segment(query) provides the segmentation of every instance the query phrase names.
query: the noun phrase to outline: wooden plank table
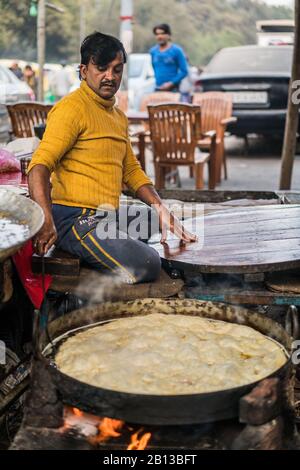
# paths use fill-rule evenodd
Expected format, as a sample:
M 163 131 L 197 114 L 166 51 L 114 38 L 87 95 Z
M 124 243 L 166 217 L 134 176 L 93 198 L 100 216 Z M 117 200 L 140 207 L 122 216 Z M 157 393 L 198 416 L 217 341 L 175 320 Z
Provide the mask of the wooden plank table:
M 135 125 L 139 125 L 149 121 L 149 116 L 147 111 L 128 111 L 126 114 L 129 124 Z
M 162 245 L 158 243 L 152 244 L 169 267 L 179 269 L 187 272 L 202 273 L 256 273 L 278 271 L 293 268 L 300 267 L 300 205 L 282 205 L 277 205 L 229 209 L 225 212 L 205 215 L 204 220 L 203 237 L 200 229 L 198 234 L 203 240 L 203 245 L 199 242 L 186 244 L 181 244 L 178 239 L 173 239 Z M 192 229 L 192 219 L 184 223 L 187 229 Z

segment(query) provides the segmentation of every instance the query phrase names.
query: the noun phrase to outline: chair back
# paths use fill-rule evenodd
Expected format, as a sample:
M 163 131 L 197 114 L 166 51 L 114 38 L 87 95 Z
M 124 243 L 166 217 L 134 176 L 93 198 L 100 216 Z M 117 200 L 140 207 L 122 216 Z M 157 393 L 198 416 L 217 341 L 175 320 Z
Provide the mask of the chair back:
M 26 137 L 35 137 L 34 126 L 40 124 L 46 124 L 47 115 L 54 105 L 46 105 L 42 103 L 34 102 L 21 102 L 11 105 L 7 105 L 7 109 L 11 120 L 12 127 L 12 131 L 15 137 L 23 138 Z
M 198 141 L 201 137 L 201 112 L 200 107 L 188 104 L 175 103 L 148 105 L 149 119 L 149 124 L 153 150 L 154 156 L 154 163 L 177 164 L 186 164 L 194 162 L 195 151 Z
M 203 133 L 213 130 L 215 130 L 218 138 L 223 137 L 224 130 L 225 128 L 221 124 L 222 119 L 229 118 L 232 116 L 232 98 L 229 93 L 221 92 L 206 92 L 202 93 L 195 93 L 193 99 L 193 104 L 201 106 L 201 121 L 202 119 L 201 127 Z
M 180 93 L 166 92 L 156 92 L 145 95 L 141 101 L 140 107 L 140 111 L 147 111 L 147 107 L 150 105 L 155 104 L 168 103 L 179 102 L 180 97 Z

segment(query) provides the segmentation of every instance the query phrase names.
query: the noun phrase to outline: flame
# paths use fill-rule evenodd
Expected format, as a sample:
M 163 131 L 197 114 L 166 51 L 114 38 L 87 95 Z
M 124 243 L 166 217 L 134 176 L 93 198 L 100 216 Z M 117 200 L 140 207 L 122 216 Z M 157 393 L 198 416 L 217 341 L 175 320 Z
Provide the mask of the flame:
M 111 437 L 119 437 L 122 433 L 118 432 L 124 425 L 124 421 L 113 419 L 107 418 L 103 418 L 99 425 L 100 436 L 100 441 L 106 440 L 107 439 Z
M 118 431 L 121 430 L 124 425 L 124 421 L 113 419 L 108 418 L 104 417 L 106 418 L 102 418 L 98 426 L 98 430 L 99 432 L 97 436 L 94 436 L 89 439 L 92 444 L 96 444 L 100 442 L 104 442 L 108 440 L 112 437 L 112 438 L 116 438 L 121 436 L 121 433 Z
M 98 429 L 98 434 L 93 436 L 89 436 L 88 439 L 91 444 L 94 445 L 98 443 L 107 441 L 111 438 L 116 438 L 120 437 L 122 433 L 120 432 L 125 425 L 125 421 L 114 419 L 108 418 L 106 417 L 102 418 L 94 416 L 94 423 L 95 429 Z M 142 450 L 146 448 L 149 441 L 151 437 L 151 433 L 143 433 L 144 428 L 140 428 L 139 430 L 131 435 L 131 441 L 126 450 Z M 74 407 L 69 409 L 75 416 L 84 420 L 91 417 L 91 416 L 81 411 L 80 409 Z M 133 431 L 133 428 L 127 427 L 128 431 Z
M 146 448 L 149 441 L 151 437 L 151 433 L 144 433 L 140 438 L 139 435 L 143 430 L 143 428 L 142 428 L 139 430 L 131 436 L 131 442 L 127 448 L 127 450 L 142 450 Z
M 73 407 L 72 410 L 72 411 L 77 417 L 81 417 L 83 416 L 83 412 L 77 408 Z

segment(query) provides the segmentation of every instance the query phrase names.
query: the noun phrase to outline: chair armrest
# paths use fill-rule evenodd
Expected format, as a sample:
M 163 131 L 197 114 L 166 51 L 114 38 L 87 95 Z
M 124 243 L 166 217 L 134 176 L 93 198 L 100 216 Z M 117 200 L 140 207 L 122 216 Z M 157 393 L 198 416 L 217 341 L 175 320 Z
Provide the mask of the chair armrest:
M 143 136 L 145 137 L 150 136 L 150 131 L 140 130 L 137 131 L 129 132 L 129 136 L 132 137 L 136 137 Z
M 215 130 L 211 130 L 209 131 L 208 131 L 204 133 L 203 132 L 203 137 L 207 137 L 214 138 L 212 137 L 216 136 L 216 132 Z
M 212 144 L 214 144 L 216 140 L 217 136 L 217 134 L 215 130 L 211 130 L 204 133 L 203 133 L 201 138 L 197 140 L 197 145 L 203 148 L 210 148 Z
M 237 117 L 235 117 L 231 116 L 233 117 L 222 119 L 221 121 L 221 125 L 225 126 L 231 123 L 233 123 L 237 121 Z

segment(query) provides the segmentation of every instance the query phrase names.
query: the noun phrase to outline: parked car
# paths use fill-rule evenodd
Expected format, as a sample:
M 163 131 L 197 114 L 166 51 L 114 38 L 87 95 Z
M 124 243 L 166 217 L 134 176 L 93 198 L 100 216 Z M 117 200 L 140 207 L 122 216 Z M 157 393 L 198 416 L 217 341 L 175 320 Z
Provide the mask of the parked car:
M 291 77 L 292 55 L 293 48 L 289 46 L 270 46 L 266 47 L 254 45 L 221 49 L 212 59 L 201 76 L 203 91 L 223 91 L 232 95 L 233 103 L 233 115 L 237 117 L 237 122 L 229 126 L 229 131 L 236 135 L 243 136 L 253 133 L 278 137 L 283 136 L 287 107 L 289 82 Z
M 34 93 L 30 87 L 24 82 L 20 80 L 7 68 L 0 64 L 0 142 L 5 142 L 8 138 L 10 127 L 10 123 L 7 111 L 5 105 L 11 103 L 15 103 L 19 101 L 30 101 L 35 99 Z
M 276 20 L 262 20 L 256 22 L 257 44 L 261 46 L 276 45 L 281 45 L 286 44 L 293 45 L 294 41 L 295 24 L 294 20 L 286 19 L 278 19 Z
M 5 104 L 8 103 L 14 103 L 19 101 L 23 101 L 34 100 L 35 96 L 31 88 L 24 82 L 20 80 L 7 68 L 1 65 L 0 66 L 0 102 Z
M 6 106 L 0 103 L 0 145 L 7 142 L 9 138 L 9 133 L 10 127 L 8 114 L 6 108 Z
M 155 81 L 154 72 L 152 67 L 151 58 L 150 54 L 144 53 L 133 53 L 135 54 L 130 54 L 128 64 L 128 88 L 129 92 L 128 96 L 129 102 L 129 108 L 138 111 L 140 108 L 140 103 L 143 95 L 148 94 L 154 92 L 155 88 Z

